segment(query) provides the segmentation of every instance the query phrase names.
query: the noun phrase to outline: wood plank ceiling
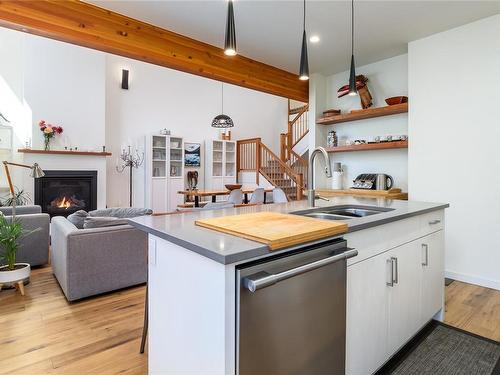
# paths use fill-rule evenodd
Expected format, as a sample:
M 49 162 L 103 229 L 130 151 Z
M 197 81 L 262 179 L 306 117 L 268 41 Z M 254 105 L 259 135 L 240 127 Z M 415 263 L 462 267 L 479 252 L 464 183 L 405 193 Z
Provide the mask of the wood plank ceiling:
M 308 83 L 299 80 L 297 75 L 239 55 L 231 57 L 226 56 L 222 49 L 128 17 L 76 0 L 45 0 L 39 1 L 26 0 L 22 1 L 0 1 L 0 25 L 9 28 L 139 60 L 197 75 L 284 97 L 304 102 L 308 102 Z

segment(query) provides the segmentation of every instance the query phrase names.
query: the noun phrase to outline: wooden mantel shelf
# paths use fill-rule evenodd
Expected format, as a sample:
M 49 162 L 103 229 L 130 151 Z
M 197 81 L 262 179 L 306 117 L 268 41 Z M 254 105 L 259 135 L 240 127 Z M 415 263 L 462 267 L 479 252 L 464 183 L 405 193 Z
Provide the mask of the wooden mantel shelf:
M 42 154 L 65 155 L 91 156 L 110 156 L 113 155 L 109 152 L 94 152 L 80 151 L 58 150 L 49 150 L 23 149 L 18 149 L 17 151 L 21 153 Z
M 385 116 L 397 114 L 404 113 L 408 112 L 408 103 L 403 103 L 390 106 L 382 107 L 370 108 L 353 112 L 332 116 L 317 119 L 316 123 L 320 125 L 332 125 L 338 123 L 361 120 L 366 119 Z

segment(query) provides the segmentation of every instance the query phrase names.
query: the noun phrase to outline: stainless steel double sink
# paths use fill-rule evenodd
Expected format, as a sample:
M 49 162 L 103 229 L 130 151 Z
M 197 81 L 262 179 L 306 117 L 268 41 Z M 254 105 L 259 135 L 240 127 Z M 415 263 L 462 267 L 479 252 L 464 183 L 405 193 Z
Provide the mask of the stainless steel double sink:
M 360 218 L 394 210 L 395 209 L 390 208 L 356 205 L 337 205 L 339 206 L 321 207 L 300 211 L 292 212 L 292 214 L 304 216 L 321 219 L 334 220 L 347 220 L 355 218 Z

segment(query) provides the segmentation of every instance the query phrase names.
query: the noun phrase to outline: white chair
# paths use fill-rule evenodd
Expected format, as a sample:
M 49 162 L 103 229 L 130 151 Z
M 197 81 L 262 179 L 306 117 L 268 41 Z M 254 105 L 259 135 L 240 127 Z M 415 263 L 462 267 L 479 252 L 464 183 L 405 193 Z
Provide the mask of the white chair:
M 282 189 L 278 188 L 274 188 L 272 193 L 273 197 L 273 203 L 287 203 L 288 201 L 288 199 L 285 193 Z
M 237 205 L 242 204 L 243 200 L 243 193 L 241 189 L 235 189 L 231 191 L 227 200 L 223 202 L 232 203 L 233 205 Z
M 265 189 L 263 188 L 258 188 L 253 191 L 249 204 L 263 204 L 264 202 L 265 193 Z

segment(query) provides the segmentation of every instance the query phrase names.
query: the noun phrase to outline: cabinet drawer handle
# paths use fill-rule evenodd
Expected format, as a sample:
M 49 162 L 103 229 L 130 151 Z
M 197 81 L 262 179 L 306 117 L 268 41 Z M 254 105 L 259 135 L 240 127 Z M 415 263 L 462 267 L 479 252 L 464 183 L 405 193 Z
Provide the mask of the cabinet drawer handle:
M 433 225 L 441 223 L 441 220 L 437 219 L 432 221 L 431 222 L 430 220 L 429 225 Z
M 398 259 L 395 257 L 390 258 L 392 259 L 395 269 L 394 274 L 394 278 L 393 282 L 396 284 L 398 284 L 399 277 L 398 266 Z
M 425 256 L 424 259 L 425 259 L 422 263 L 423 266 L 428 266 L 429 264 L 429 253 L 428 244 L 422 244 L 422 248 L 424 251 Z
M 393 258 L 390 258 L 386 261 L 390 268 L 390 281 L 386 282 L 386 285 L 392 287 L 394 286 L 394 270 L 393 263 L 394 265 Z

